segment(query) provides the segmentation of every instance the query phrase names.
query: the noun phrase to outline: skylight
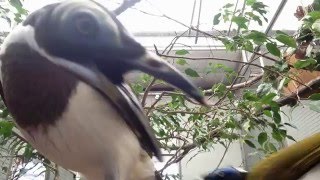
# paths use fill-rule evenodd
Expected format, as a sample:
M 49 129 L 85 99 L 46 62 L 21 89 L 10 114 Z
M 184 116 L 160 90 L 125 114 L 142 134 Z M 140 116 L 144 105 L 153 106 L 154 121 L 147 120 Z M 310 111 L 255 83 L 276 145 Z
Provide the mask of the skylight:
M 147 32 L 164 32 L 185 31 L 187 28 L 166 18 L 160 17 L 164 14 L 172 18 L 189 26 L 190 24 L 196 27 L 198 19 L 200 0 L 142 0 L 139 3 L 119 16 L 120 20 L 130 32 L 136 33 Z M 273 29 L 280 30 L 296 30 L 298 21 L 293 15 L 297 6 L 308 4 L 308 1 L 296 0 L 291 0 L 286 3 L 285 8 L 279 17 Z M 213 26 L 213 16 L 218 13 L 219 9 L 225 4 L 229 2 L 233 3 L 236 1 L 230 0 L 202 0 L 202 8 L 200 18 L 200 29 L 208 31 L 212 30 Z M 31 12 L 47 4 L 58 1 L 60 0 L 48 0 L 44 1 L 32 0 L 25 0 L 25 7 Z M 269 6 L 268 10 L 269 10 L 267 17 L 270 21 L 279 5 L 281 1 L 268 0 L 270 1 L 262 1 Z M 98 2 L 102 3 L 109 9 L 115 9 L 123 0 L 98 0 Z M 266 22 L 262 26 L 252 23 L 250 27 L 252 29 L 264 30 L 267 26 Z M 229 24 L 228 23 L 214 27 L 214 28 L 220 30 L 228 30 Z M 193 22 L 191 23 L 192 12 L 195 1 L 196 3 Z M 242 8 L 243 0 L 239 0 L 238 8 Z

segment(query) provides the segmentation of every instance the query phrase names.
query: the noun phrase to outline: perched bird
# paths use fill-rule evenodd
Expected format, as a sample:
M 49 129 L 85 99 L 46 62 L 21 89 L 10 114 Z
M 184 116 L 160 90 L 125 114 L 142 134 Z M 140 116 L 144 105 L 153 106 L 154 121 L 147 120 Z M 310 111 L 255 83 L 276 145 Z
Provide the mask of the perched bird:
M 217 169 L 210 173 L 206 176 L 205 175 L 204 180 L 245 180 L 246 178 L 247 173 L 245 170 L 238 168 L 236 168 L 231 166 L 229 167 L 225 167 Z
M 161 154 L 158 143 L 139 102 L 124 81 L 123 74 L 133 70 L 139 70 L 163 80 L 181 89 L 187 94 L 204 105 L 204 98 L 195 86 L 172 66 L 157 56 L 149 52 L 140 44 L 135 41 L 111 12 L 101 5 L 92 1 L 80 1 L 70 0 L 45 6 L 29 15 L 26 20 L 9 34 L 2 45 L 0 53 L 1 65 L 1 94 L 20 131 L 29 143 L 47 158 L 64 167 L 81 173 L 89 180 L 150 180 L 155 179 L 154 167 L 150 156 L 155 156 L 161 160 Z

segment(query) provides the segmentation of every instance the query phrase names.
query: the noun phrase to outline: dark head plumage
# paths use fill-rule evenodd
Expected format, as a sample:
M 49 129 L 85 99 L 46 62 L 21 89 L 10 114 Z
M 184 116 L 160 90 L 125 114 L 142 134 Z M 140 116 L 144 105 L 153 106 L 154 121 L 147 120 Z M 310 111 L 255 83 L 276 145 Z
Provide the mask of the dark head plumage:
M 181 89 L 196 100 L 204 104 L 204 99 L 196 87 L 179 72 L 169 64 L 157 56 L 149 52 L 129 34 L 123 26 L 112 13 L 102 6 L 92 1 L 78 0 L 71 0 L 61 3 L 51 4 L 31 14 L 23 23 L 24 26 L 31 26 L 34 33 L 33 37 L 37 46 L 51 56 L 57 57 L 78 63 L 85 66 L 90 66 L 93 64 L 114 83 L 118 84 L 123 82 L 123 75 L 129 71 L 134 70 L 139 70 L 148 73 L 173 85 Z
M 92 1 L 76 1 L 72 0 L 67 2 L 52 4 L 47 6 L 31 14 L 23 23 L 24 26 L 32 26 L 34 30 L 34 37 L 38 45 L 48 53 L 53 56 L 59 57 L 85 65 L 90 64 L 88 61 L 96 61 L 98 65 L 109 78 L 116 83 L 119 83 L 123 80 L 121 75 L 131 69 L 129 66 L 118 66 L 125 60 L 132 60 L 137 59 L 145 53 L 145 49 L 130 36 L 120 22 L 116 19 L 114 15 L 102 6 Z
M 241 172 L 237 169 L 233 167 L 225 167 L 223 168 L 217 169 L 210 173 L 206 176 L 205 175 L 204 180 L 245 180 L 245 176 L 246 177 L 244 172 Z

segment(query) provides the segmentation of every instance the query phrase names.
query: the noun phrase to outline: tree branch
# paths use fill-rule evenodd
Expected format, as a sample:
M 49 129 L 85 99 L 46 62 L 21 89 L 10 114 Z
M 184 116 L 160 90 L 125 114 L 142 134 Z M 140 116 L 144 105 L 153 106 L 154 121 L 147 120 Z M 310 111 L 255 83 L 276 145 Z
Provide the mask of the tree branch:
M 284 98 L 283 98 L 276 102 L 281 106 L 283 106 L 291 103 L 290 99 L 294 99 L 297 100 L 299 96 L 305 96 L 313 94 L 313 93 L 315 90 L 319 90 L 320 86 L 320 77 L 319 77 L 315 79 L 306 84 L 306 86 L 300 88 L 297 93 L 292 93 Z
M 241 83 L 235 84 L 233 86 L 229 85 L 231 86 L 226 86 L 226 88 L 232 90 L 232 91 L 247 87 L 249 87 L 254 84 L 258 82 L 258 81 L 262 79 L 263 75 L 264 74 L 260 74 L 246 81 Z M 205 95 L 209 95 L 213 92 L 212 91 L 211 89 L 207 90 L 204 91 Z
M 226 88 L 231 90 L 232 91 L 247 87 L 249 87 L 254 84 L 258 82 L 258 81 L 262 79 L 263 75 L 264 74 L 258 74 L 258 75 L 247 81 L 241 83 L 235 84 L 232 86 L 226 86 Z M 153 109 L 154 109 L 156 104 L 160 101 L 163 96 L 166 96 L 171 94 L 175 92 L 167 92 L 165 91 L 160 94 L 158 99 L 149 107 L 147 107 L 148 110 L 146 114 L 148 115 L 152 110 Z M 206 90 L 204 90 L 205 95 L 210 95 L 212 94 L 212 90 L 210 89 Z M 194 102 L 189 99 L 186 99 L 190 102 L 195 104 L 199 104 Z M 185 96 L 185 94 L 184 94 L 180 94 L 178 95 Z
M 123 2 L 118 8 L 113 11 L 114 14 L 118 16 L 119 15 L 128 9 L 133 6 L 137 3 L 141 1 L 139 0 L 123 0 Z
M 319 77 L 315 79 L 306 84 L 306 86 L 301 87 L 298 91 L 280 99 L 276 101 L 279 106 L 281 107 L 286 105 L 295 104 L 300 96 L 305 96 L 310 95 L 314 93 L 314 91 L 318 91 L 320 88 L 320 77 Z M 265 110 L 269 110 L 272 108 L 269 106 L 267 106 L 263 109 Z
M 242 64 L 255 66 L 260 68 L 262 69 L 264 69 L 271 70 L 269 69 L 259 65 L 248 62 L 240 61 L 233 60 L 225 58 L 208 57 L 190 57 L 180 56 L 166 55 L 159 53 L 159 52 L 156 46 L 154 44 L 155 51 L 158 56 L 163 57 L 176 59 L 180 59 L 195 60 L 214 60 L 230 62 L 238 63 Z

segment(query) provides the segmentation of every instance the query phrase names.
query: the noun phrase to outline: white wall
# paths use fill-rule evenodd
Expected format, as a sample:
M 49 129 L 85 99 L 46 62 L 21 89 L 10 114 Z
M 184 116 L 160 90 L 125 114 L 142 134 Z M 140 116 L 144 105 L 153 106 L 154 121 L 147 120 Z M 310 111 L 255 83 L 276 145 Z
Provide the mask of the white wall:
M 288 107 L 284 107 L 282 108 L 283 112 L 287 115 L 282 115 L 283 120 L 292 124 L 296 126 L 298 128 L 296 129 L 288 127 L 287 130 L 288 134 L 293 136 L 297 141 L 299 141 L 303 139 L 316 133 L 320 132 L 320 113 L 310 110 L 311 109 L 307 106 L 309 102 L 310 101 L 302 101 L 301 100 L 302 104 L 292 109 L 292 108 Z M 290 144 L 294 143 L 294 141 L 288 140 L 288 144 L 290 145 Z

